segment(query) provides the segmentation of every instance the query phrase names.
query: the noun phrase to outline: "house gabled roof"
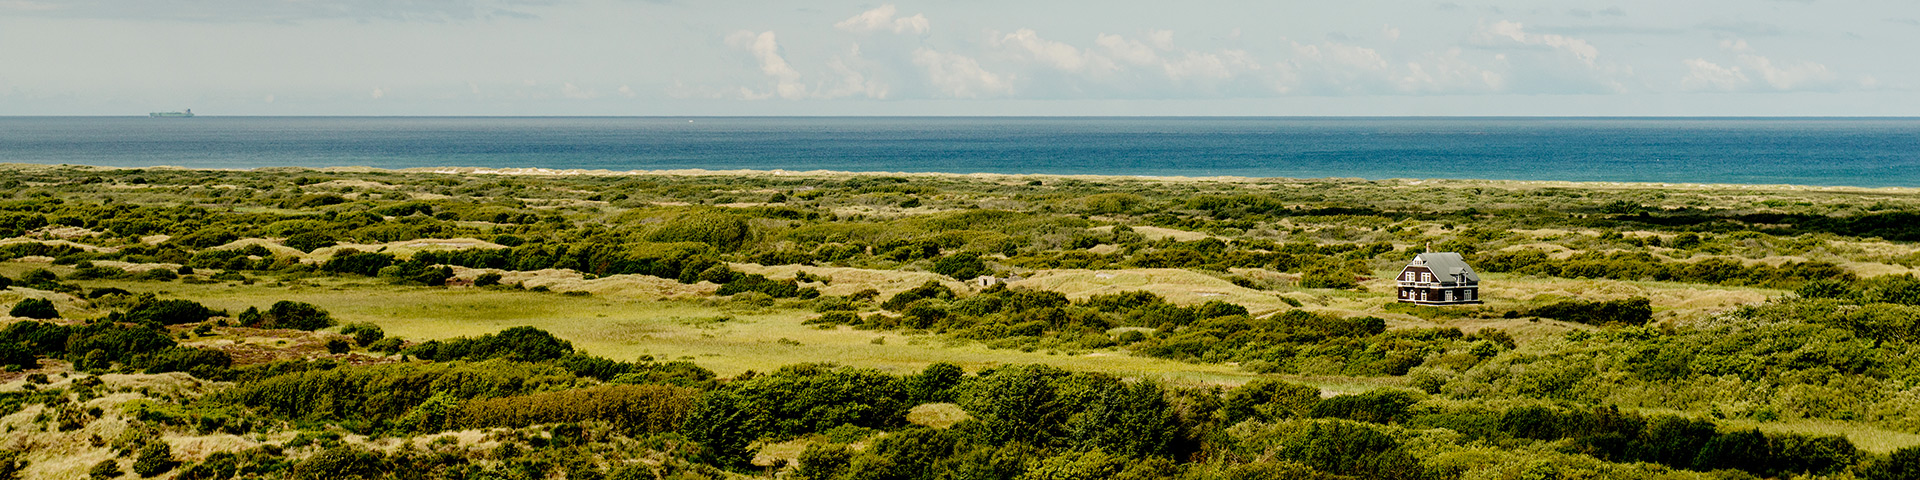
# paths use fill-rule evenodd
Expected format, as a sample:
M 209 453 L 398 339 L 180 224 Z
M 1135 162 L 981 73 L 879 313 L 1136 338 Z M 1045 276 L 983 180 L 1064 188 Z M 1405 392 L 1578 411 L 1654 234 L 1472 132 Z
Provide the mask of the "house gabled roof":
M 1466 282 L 1478 283 L 1480 279 L 1477 275 L 1458 253 L 1448 252 L 1428 252 L 1417 255 L 1411 265 L 1421 265 L 1427 267 L 1438 278 L 1443 282 L 1451 282 L 1455 283 Z

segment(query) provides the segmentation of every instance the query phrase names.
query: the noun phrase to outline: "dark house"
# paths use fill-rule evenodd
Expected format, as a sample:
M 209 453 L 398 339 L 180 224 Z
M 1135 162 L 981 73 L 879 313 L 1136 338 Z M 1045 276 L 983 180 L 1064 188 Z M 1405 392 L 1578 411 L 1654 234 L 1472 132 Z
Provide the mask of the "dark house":
M 1444 252 L 1428 252 L 1417 255 L 1413 261 L 1402 270 L 1397 278 L 1398 301 L 1425 305 L 1481 304 L 1478 291 L 1480 278 L 1464 261 L 1458 253 Z

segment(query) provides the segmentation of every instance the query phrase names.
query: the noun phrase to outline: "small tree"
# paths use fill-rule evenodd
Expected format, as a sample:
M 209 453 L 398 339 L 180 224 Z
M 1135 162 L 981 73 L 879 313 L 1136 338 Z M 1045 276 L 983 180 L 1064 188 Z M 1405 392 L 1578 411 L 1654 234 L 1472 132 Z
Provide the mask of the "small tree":
M 329 337 L 325 344 L 326 350 L 331 354 L 344 354 L 351 350 L 351 343 L 345 339 L 338 337 Z
M 89 478 L 93 480 L 103 480 L 116 478 L 122 476 L 124 473 L 119 467 L 116 460 L 108 459 L 97 463 L 89 469 Z
M 311 252 L 318 249 L 337 245 L 336 239 L 331 235 L 319 232 L 304 232 L 290 236 L 284 241 L 283 245 L 305 252 Z
M 259 316 L 259 323 L 268 328 L 286 328 L 304 330 L 316 330 L 336 324 L 328 312 L 316 306 L 302 302 L 280 301 L 272 305 L 264 314 Z M 248 315 L 243 313 L 241 318 L 245 320 Z
M 345 326 L 340 330 L 341 334 L 351 336 L 356 344 L 362 347 L 366 347 L 384 338 L 384 331 L 378 326 L 371 323 L 352 323 Z
M 17 303 L 11 310 L 9 315 L 14 317 L 38 319 L 51 319 L 61 317 L 51 301 L 43 299 L 31 298 Z
M 978 277 L 989 273 L 987 266 L 977 255 L 969 252 L 963 252 L 943 257 L 936 261 L 932 269 L 933 272 L 939 274 L 962 280 Z
M 172 455 L 170 445 L 163 441 L 155 440 L 141 448 L 132 469 L 134 473 L 142 477 L 153 477 L 171 471 L 177 464 Z

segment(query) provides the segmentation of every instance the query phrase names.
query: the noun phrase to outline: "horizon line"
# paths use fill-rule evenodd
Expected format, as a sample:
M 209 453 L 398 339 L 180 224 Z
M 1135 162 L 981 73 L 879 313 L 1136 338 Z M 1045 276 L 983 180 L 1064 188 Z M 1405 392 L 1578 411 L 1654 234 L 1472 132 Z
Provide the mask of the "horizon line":
M 188 118 L 634 118 L 639 119 L 652 118 L 860 118 L 980 119 L 997 118 L 1040 119 L 1105 119 L 1128 118 L 1151 119 L 1920 119 L 1920 114 L 1906 115 L 704 115 L 696 114 L 674 115 L 371 115 L 228 115 L 195 113 L 194 117 L 166 118 L 170 120 L 184 120 Z M 0 114 L 0 118 L 19 119 L 42 118 L 153 118 L 148 114 L 82 115 L 8 115 Z

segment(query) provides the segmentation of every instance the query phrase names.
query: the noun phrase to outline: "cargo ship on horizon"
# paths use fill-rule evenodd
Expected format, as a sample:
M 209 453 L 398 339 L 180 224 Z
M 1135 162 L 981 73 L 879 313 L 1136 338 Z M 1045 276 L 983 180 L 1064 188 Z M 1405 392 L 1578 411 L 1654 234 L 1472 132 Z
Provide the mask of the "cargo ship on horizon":
M 188 118 L 196 116 L 190 109 L 187 109 L 179 112 L 153 112 L 148 115 L 153 118 Z

